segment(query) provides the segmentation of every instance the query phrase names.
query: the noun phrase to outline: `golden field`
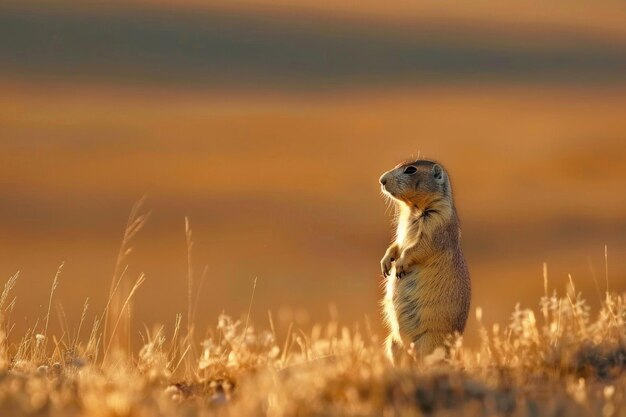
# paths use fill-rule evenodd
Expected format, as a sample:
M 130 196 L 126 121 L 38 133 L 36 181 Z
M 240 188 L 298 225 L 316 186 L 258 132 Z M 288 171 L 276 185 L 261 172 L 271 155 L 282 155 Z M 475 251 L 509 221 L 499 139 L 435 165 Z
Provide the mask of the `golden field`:
M 309 1 L 167 2 L 146 0 L 119 4 L 29 1 L 0 3 L 0 282 L 9 281 L 0 303 L 0 416 L 41 415 L 173 416 L 210 415 L 623 415 L 624 308 L 626 235 L 626 12 L 621 2 L 529 2 L 525 4 L 473 2 L 382 3 Z M 391 237 L 391 215 L 379 193 L 378 176 L 402 160 L 419 155 L 440 160 L 449 170 L 463 231 L 463 246 L 473 281 L 472 313 L 462 342 L 451 340 L 453 356 L 408 368 L 391 368 L 383 358 L 379 261 Z M 130 209 L 145 195 L 139 214 L 151 214 L 119 252 Z
M 624 414 L 625 308 L 622 297 L 606 291 L 599 310 L 592 311 L 572 280 L 562 295 L 552 289 L 544 268 L 544 293 L 536 309 L 515 308 L 508 323 L 484 326 L 482 309 L 475 310 L 480 342 L 473 349 L 465 346 L 462 338 L 451 336 L 448 342 L 449 355 L 437 351 L 418 364 L 393 367 L 383 355 L 380 341 L 367 320 L 350 327 L 335 319 L 304 328 L 290 324 L 281 339 L 271 312 L 265 326 L 258 326 L 249 311 L 240 321 L 225 314 L 218 315 L 217 325 L 206 332 L 196 344 L 194 277 L 192 267 L 188 273 L 189 304 L 186 317 L 179 315 L 171 329 L 159 326 L 141 331 L 143 342 L 135 353 L 127 346 L 132 332 L 130 306 L 137 291 L 145 282 L 140 276 L 126 293 L 120 292 L 126 280 L 124 264 L 132 239 L 147 220 L 138 209 L 129 219 L 106 307 L 96 313 L 91 330 L 86 319 L 89 305 L 85 305 L 78 327 L 57 337 L 47 331 L 60 270 L 53 282 L 46 315 L 41 322 L 42 333 L 30 329 L 16 344 L 9 341 L 14 328 L 9 319 L 16 305 L 12 293 L 19 276 L 9 278 L 0 296 L 0 410 L 4 415 L 97 416 L 237 416 L 241 415 L 294 416 L 393 416 L 452 415 L 475 416 L 597 416 Z M 192 231 L 185 229 L 190 260 L 193 247 Z M 248 306 L 254 303 L 254 288 Z

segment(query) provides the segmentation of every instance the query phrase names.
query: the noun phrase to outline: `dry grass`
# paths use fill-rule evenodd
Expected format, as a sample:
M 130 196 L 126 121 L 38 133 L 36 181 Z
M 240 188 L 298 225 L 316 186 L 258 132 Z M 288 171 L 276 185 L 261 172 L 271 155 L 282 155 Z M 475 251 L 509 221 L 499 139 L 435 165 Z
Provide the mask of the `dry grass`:
M 130 250 L 129 242 L 147 220 L 138 205 L 130 217 L 112 282 L 109 300 L 103 312 L 95 315 L 91 332 L 84 338 L 88 309 L 87 301 L 77 330 L 71 331 L 66 324 L 58 337 L 47 333 L 50 312 L 20 339 L 12 334 L 11 315 L 15 302 L 10 293 L 18 280 L 17 274 L 8 280 L 0 296 L 0 416 L 199 416 L 206 415 L 329 416 L 334 415 L 385 416 L 401 415 L 518 416 L 601 416 L 626 415 L 626 384 L 621 372 L 626 362 L 625 320 L 626 306 L 622 296 L 607 291 L 599 312 L 592 313 L 571 280 L 565 294 L 550 293 L 546 275 L 545 292 L 536 310 L 516 307 L 509 324 L 480 328 L 481 343 L 477 350 L 464 347 L 461 339 L 451 340 L 449 358 L 433 356 L 423 363 L 403 368 L 392 368 L 384 357 L 380 338 L 364 326 L 347 327 L 334 320 L 305 330 L 290 326 L 280 341 L 270 314 L 266 330 L 255 328 L 249 315 L 238 321 L 224 314 L 218 317 L 216 328 L 210 329 L 200 344 L 196 340 L 193 320 L 197 304 L 191 256 L 192 236 L 188 220 L 185 225 L 189 260 L 187 324 L 180 314 L 168 338 L 164 327 L 143 331 L 144 345 L 135 353 L 129 347 L 132 301 L 144 279 L 141 275 L 133 284 L 125 275 L 124 261 Z M 59 267 L 50 295 L 50 306 L 61 271 Z M 482 319 L 481 308 L 475 310 L 479 323 Z

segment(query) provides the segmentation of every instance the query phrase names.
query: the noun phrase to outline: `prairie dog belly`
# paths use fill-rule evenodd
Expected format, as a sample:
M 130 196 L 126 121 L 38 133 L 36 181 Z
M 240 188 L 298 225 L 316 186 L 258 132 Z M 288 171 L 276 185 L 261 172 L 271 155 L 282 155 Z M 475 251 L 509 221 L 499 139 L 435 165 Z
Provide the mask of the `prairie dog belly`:
M 401 342 L 405 345 L 409 345 L 427 332 L 437 332 L 452 333 L 463 330 L 464 323 L 468 308 L 460 297 L 454 277 L 444 277 L 441 272 L 440 265 L 432 265 L 414 271 L 399 280 L 393 274 L 387 279 L 386 286 L 385 306 L 387 319 L 393 339 Z M 451 267 L 443 269 L 449 271 Z
M 406 344 L 410 344 L 419 334 L 422 302 L 421 300 L 420 270 L 417 269 L 401 279 L 395 278 L 395 269 L 386 280 L 386 289 L 384 306 L 386 319 L 388 325 L 393 339 L 399 342 L 401 341 Z

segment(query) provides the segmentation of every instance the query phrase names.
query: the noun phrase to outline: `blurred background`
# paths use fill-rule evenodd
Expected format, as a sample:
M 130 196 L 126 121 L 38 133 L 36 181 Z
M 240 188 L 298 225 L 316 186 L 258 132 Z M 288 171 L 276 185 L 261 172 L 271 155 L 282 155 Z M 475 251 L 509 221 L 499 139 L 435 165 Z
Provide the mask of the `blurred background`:
M 482 306 L 486 322 L 506 322 L 516 303 L 535 308 L 543 292 L 542 263 L 547 262 L 550 288 L 564 293 L 569 274 L 591 304 L 596 305 L 607 287 L 605 244 L 608 248 L 608 284 L 614 292 L 626 290 L 626 37 L 626 9 L 621 1 L 448 2 L 285 0 L 200 1 L 42 2 L 20 0 L 0 2 L 0 276 L 4 281 L 20 270 L 13 315 L 17 334 L 45 316 L 53 277 L 60 263 L 65 262 L 53 303 L 52 325 L 57 326 L 55 304 L 60 303 L 71 328 L 77 326 L 85 299 L 89 297 L 89 321 L 104 308 L 119 246 L 131 206 L 145 193 L 152 216 L 133 244 L 128 278 L 145 271 L 147 279 L 134 300 L 133 321 L 138 330 L 158 322 L 171 326 L 176 313 L 187 311 L 187 255 L 184 220 L 188 215 L 193 231 L 193 260 L 196 284 L 206 267 L 206 280 L 199 295 L 198 326 L 214 325 L 221 310 L 238 317 L 247 313 L 255 278 L 257 283 L 252 312 L 254 323 L 266 328 L 268 309 L 280 325 L 293 321 L 305 328 L 337 311 L 344 324 L 368 318 L 375 333 L 383 334 L 377 302 L 381 296 L 379 261 L 391 238 L 390 213 L 379 193 L 378 176 L 402 160 L 419 155 L 440 160 L 449 169 L 463 228 L 463 244 L 474 284 L 473 307 Z M 473 312 L 466 339 L 472 344 L 477 338 Z

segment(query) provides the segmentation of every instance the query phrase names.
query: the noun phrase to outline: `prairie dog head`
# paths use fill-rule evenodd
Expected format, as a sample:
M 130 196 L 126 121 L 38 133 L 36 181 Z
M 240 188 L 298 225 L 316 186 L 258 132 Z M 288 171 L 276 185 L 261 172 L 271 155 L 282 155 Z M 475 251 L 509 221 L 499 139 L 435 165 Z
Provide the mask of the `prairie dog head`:
M 416 160 L 416 161 L 400 164 L 393 169 L 384 173 L 379 180 L 381 185 L 382 191 L 396 201 L 404 203 L 410 207 L 420 210 L 427 210 L 432 204 L 442 200 L 449 200 L 451 196 L 451 189 L 448 176 L 444 168 L 439 164 L 433 161 L 427 160 Z

